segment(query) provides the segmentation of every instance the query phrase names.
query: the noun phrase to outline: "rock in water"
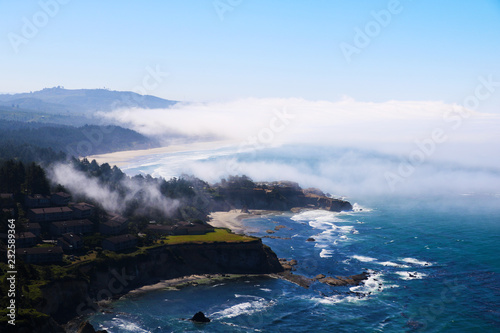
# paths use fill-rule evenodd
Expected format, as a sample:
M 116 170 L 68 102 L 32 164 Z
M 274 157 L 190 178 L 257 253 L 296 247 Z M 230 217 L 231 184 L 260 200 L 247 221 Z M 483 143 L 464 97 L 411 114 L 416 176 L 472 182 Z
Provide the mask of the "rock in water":
M 199 311 L 201 312 L 197 312 L 190 320 L 196 323 L 205 323 L 210 322 L 210 319 L 206 317 L 203 313 L 203 312 Z

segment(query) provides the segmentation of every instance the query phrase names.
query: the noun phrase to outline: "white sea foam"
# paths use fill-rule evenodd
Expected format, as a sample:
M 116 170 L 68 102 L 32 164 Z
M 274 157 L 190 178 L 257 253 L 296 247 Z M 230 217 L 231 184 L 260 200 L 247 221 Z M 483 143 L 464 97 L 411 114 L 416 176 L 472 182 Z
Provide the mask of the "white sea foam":
M 357 203 L 355 203 L 351 206 L 353 206 L 353 212 L 371 212 L 372 210 L 372 209 L 362 206 Z
M 236 294 L 235 294 L 235 297 L 238 298 L 249 298 L 260 299 L 258 300 L 262 299 L 261 297 L 253 295 Z
M 384 288 L 383 282 L 382 275 L 381 273 L 376 273 L 373 271 L 369 270 L 370 275 L 367 279 L 363 281 L 363 283 L 358 286 L 350 287 L 350 291 L 362 294 L 371 294 L 379 292 L 381 292 Z
M 386 262 L 381 262 L 378 264 L 385 266 L 395 267 L 402 268 L 406 268 L 410 267 L 410 266 L 402 264 L 400 264 L 388 261 L 384 261 Z
M 412 264 L 416 265 L 425 266 L 432 266 L 432 264 L 431 262 L 421 261 L 417 259 L 413 258 L 402 258 L 401 261 Z
M 361 301 L 363 299 L 362 298 L 354 296 L 333 295 L 333 296 L 319 298 L 317 297 L 312 298 L 312 300 L 318 303 L 323 304 L 330 305 L 339 303 L 344 302 L 348 302 L 352 303 Z
M 267 308 L 274 305 L 276 303 L 273 301 L 268 301 L 263 298 L 258 297 L 254 296 L 250 296 L 259 300 L 257 300 L 244 302 L 236 304 L 225 309 L 212 314 L 210 315 L 219 319 L 226 318 L 231 318 L 236 317 L 243 314 L 248 315 L 265 310 Z M 249 295 L 240 295 L 240 297 L 245 297 Z
M 308 222 L 312 221 L 320 223 L 348 222 L 339 218 L 339 213 L 322 210 L 312 210 L 308 211 L 304 211 L 291 217 L 292 220 L 299 222 L 305 221 Z
M 352 303 L 356 302 L 360 302 L 367 298 L 363 297 L 365 296 L 381 292 L 384 288 L 395 287 L 399 287 L 396 285 L 392 285 L 384 287 L 384 281 L 381 273 L 376 273 L 373 271 L 369 270 L 370 275 L 363 283 L 358 286 L 351 287 L 349 290 L 354 293 L 359 294 L 359 296 L 355 296 L 335 295 L 332 296 L 319 298 L 317 297 L 312 298 L 312 300 L 322 304 L 326 304 L 330 305 L 343 302 L 348 302 Z
M 332 250 L 322 249 L 322 251 L 320 253 L 320 257 L 323 258 L 328 258 L 332 257 L 333 252 Z
M 359 261 L 366 262 L 372 262 L 377 260 L 378 259 L 366 256 L 355 255 L 351 257 Z
M 422 279 L 426 276 L 428 275 L 423 273 L 417 272 L 413 272 L 399 271 L 395 273 L 401 276 L 399 277 L 403 280 L 407 280 Z
M 150 332 L 140 327 L 135 323 L 116 317 L 114 317 L 112 321 L 112 323 L 114 327 L 118 327 L 122 330 L 132 332 L 145 333 Z

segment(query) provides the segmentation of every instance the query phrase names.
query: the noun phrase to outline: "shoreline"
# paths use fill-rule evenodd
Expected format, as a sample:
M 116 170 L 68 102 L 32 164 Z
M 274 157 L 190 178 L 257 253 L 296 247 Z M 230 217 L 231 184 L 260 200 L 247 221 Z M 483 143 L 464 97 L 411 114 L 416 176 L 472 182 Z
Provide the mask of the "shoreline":
M 90 161 L 94 159 L 100 164 L 106 163 L 120 167 L 130 164 L 132 160 L 141 157 L 170 153 L 175 153 L 197 151 L 203 151 L 223 148 L 233 146 L 233 142 L 225 140 L 227 141 L 213 141 L 197 142 L 171 145 L 154 148 L 135 150 L 118 151 L 109 153 L 85 156 Z
M 130 291 L 116 298 L 120 299 L 124 297 L 136 297 L 141 295 L 147 293 L 159 290 L 168 290 L 175 291 L 185 287 L 194 286 L 209 285 L 221 283 L 228 281 L 232 281 L 244 278 L 275 278 L 270 274 L 195 274 L 161 281 L 157 283 L 149 285 L 146 285 Z
M 248 210 L 247 212 L 243 212 L 239 209 L 234 209 L 226 212 L 224 211 L 213 212 L 209 215 L 209 219 L 208 223 L 214 227 L 221 228 L 225 228 L 230 229 L 233 233 L 245 235 L 248 232 L 258 231 L 258 229 L 252 229 L 251 227 L 243 225 L 243 220 L 261 216 L 279 214 L 286 213 L 283 211 L 261 210 Z

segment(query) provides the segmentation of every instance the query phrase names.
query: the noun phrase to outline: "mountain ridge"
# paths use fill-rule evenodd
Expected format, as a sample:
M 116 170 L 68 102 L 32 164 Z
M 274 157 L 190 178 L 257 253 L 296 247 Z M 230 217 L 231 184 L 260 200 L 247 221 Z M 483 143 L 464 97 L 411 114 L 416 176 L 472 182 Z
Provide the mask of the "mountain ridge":
M 60 86 L 51 88 L 45 88 L 41 90 L 32 92 L 9 94 L 0 94 L 0 106 L 26 109 L 39 112 L 56 113 L 61 113 L 68 112 L 82 114 L 87 114 L 99 111 L 107 112 L 120 107 L 163 108 L 168 108 L 177 103 L 177 101 L 169 100 L 150 95 L 143 95 L 130 91 L 119 91 L 104 89 L 67 89 Z

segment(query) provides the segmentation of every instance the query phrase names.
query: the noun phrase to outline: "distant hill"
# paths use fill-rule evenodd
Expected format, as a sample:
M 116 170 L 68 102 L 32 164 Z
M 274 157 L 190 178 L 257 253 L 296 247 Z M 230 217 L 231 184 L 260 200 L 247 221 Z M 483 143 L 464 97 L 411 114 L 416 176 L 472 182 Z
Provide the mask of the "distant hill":
M 27 162 L 36 161 L 51 162 L 66 158 L 61 154 L 66 154 L 67 157 L 73 156 L 77 157 L 125 150 L 154 148 L 160 146 L 156 141 L 132 130 L 116 126 L 109 126 L 87 125 L 80 127 L 76 127 L 64 125 L 33 122 L 0 121 L 0 160 L 17 159 Z
M 8 120 L 29 122 L 32 121 L 57 123 L 69 125 L 79 126 L 92 123 L 96 124 L 102 121 L 92 117 L 94 113 L 100 111 L 107 112 L 115 109 L 124 107 L 155 108 L 167 108 L 177 103 L 176 101 L 167 100 L 153 96 L 147 95 L 142 95 L 132 92 L 112 91 L 104 89 L 83 89 L 71 90 L 58 87 L 53 88 L 46 88 L 40 91 L 26 93 L 10 94 L 0 94 L 0 120 Z
M 19 158 L 25 161 L 36 160 L 49 160 L 59 157 L 60 151 L 69 155 L 82 156 L 115 151 L 156 147 L 160 144 L 152 138 L 146 137 L 134 131 L 116 126 L 94 115 L 98 111 L 107 112 L 123 107 L 156 108 L 168 108 L 178 102 L 163 99 L 152 96 L 145 96 L 132 92 L 111 91 L 104 89 L 84 89 L 72 90 L 56 87 L 28 93 L 10 94 L 0 94 L 0 159 Z M 89 137 L 89 133 L 97 133 L 99 143 L 93 142 Z
M 142 95 L 128 91 L 113 91 L 105 89 L 83 89 L 71 90 L 58 87 L 53 88 L 46 88 L 42 90 L 28 93 L 10 94 L 4 94 L 0 95 L 0 105 L 48 113 L 92 113 L 99 111 L 110 111 L 117 108 L 122 107 L 159 108 L 167 108 L 177 103 L 176 101 L 167 100 L 153 96 L 147 95 Z

